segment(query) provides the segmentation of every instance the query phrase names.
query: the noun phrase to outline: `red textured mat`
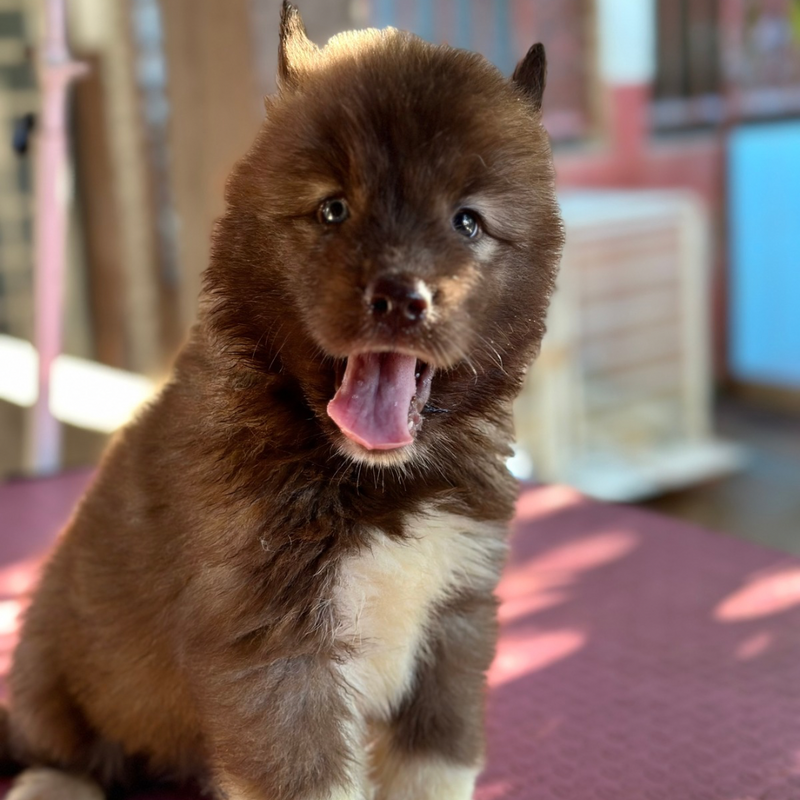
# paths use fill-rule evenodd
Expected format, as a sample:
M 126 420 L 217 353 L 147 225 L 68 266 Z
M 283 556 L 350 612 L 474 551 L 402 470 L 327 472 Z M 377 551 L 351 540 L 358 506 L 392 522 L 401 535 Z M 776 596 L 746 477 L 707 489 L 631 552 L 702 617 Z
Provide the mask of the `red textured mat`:
M 512 558 L 501 586 L 503 631 L 496 662 L 490 675 L 489 762 L 475 800 L 800 800 L 800 560 L 632 509 L 593 503 L 560 486 L 524 490 L 519 503 Z M 22 595 L 28 590 L 39 555 L 57 530 L 88 477 L 80 474 L 58 479 L 0 487 L 0 657 L 8 659 Z

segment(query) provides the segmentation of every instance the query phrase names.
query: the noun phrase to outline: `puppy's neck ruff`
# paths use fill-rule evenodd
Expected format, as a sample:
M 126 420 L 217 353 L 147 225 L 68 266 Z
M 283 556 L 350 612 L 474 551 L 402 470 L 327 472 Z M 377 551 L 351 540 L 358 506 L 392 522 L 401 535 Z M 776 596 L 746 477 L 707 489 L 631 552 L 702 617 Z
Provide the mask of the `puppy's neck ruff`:
M 369 545 L 345 559 L 339 569 L 333 608 L 337 617 L 337 636 L 351 653 L 340 665 L 341 674 L 354 693 L 353 698 L 367 718 L 387 720 L 405 698 L 412 685 L 419 660 L 427 657 L 425 635 L 440 608 L 460 595 L 492 592 L 506 554 L 503 524 L 476 521 L 463 516 L 427 508 L 406 518 L 407 535 L 401 539 L 387 536 L 380 530 L 374 530 Z

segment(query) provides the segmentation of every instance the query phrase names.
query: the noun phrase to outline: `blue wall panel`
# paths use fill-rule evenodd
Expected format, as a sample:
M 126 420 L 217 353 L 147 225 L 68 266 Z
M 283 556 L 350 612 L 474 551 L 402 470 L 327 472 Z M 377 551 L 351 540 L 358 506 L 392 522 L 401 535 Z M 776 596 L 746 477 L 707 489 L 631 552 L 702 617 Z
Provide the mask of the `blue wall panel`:
M 730 322 L 731 366 L 734 377 L 744 381 L 790 387 L 800 387 L 800 121 L 744 126 L 732 134 L 729 153 L 729 233 L 731 276 L 731 305 Z

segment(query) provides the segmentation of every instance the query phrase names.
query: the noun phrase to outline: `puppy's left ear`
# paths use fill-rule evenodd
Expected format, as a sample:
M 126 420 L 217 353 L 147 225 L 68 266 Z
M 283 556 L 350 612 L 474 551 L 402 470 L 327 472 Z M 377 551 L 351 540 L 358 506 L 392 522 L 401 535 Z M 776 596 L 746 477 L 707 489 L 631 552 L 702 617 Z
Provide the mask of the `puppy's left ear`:
M 319 51 L 317 47 L 308 39 L 304 25 L 298 9 L 286 0 L 284 0 L 281 13 L 278 75 L 279 83 L 290 87 L 297 85 L 301 78 L 303 72 L 307 70 Z
M 530 48 L 526 55 L 517 65 L 512 76 L 512 82 L 520 88 L 531 102 L 536 110 L 541 109 L 543 94 L 546 82 L 546 59 L 544 46 L 540 43 L 536 43 Z

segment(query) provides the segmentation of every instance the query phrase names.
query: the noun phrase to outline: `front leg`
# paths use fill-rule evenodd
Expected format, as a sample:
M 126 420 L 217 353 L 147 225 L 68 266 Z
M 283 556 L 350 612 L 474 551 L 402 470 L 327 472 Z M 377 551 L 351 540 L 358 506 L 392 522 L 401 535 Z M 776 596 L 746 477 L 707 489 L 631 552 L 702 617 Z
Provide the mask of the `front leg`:
M 376 788 L 376 800 L 470 800 L 473 796 L 476 780 L 483 763 L 484 737 L 485 674 L 493 658 L 497 634 L 496 602 L 491 595 L 474 595 L 453 601 L 438 613 L 430 629 L 430 640 L 418 667 L 412 692 L 374 742 L 371 760 L 372 775 Z
M 366 798 L 362 726 L 341 688 L 329 659 L 315 654 L 277 660 L 266 666 L 234 671 L 204 688 L 206 697 L 215 699 L 205 707 L 209 756 L 219 796 L 228 800 L 362 800 Z

